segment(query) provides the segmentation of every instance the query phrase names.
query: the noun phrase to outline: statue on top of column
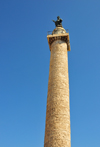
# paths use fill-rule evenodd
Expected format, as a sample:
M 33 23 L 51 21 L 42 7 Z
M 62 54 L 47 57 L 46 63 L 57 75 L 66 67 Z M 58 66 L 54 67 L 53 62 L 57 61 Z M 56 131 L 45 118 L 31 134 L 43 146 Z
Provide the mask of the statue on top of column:
M 60 16 L 58 16 L 56 21 L 52 20 L 54 22 L 56 27 L 62 27 L 62 18 L 61 20 Z

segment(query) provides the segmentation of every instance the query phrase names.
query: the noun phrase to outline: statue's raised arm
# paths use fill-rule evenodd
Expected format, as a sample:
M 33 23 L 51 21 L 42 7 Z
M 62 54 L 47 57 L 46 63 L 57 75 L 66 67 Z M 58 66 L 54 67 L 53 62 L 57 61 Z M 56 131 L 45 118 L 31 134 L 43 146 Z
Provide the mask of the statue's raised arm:
M 53 19 L 52 21 L 55 23 L 55 21 Z
M 61 20 L 60 16 L 58 16 L 56 21 L 52 20 L 54 22 L 56 27 L 62 27 L 62 18 Z

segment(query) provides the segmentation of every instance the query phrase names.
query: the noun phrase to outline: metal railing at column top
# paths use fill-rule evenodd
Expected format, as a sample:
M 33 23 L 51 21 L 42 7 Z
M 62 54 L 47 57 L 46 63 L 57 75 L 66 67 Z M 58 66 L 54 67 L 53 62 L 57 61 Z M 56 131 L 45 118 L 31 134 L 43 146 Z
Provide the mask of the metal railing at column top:
M 47 35 L 52 35 L 52 31 L 47 31 Z M 67 29 L 65 29 L 67 34 L 68 32 L 69 34 L 69 30 Z M 63 34 L 63 29 L 62 32 Z

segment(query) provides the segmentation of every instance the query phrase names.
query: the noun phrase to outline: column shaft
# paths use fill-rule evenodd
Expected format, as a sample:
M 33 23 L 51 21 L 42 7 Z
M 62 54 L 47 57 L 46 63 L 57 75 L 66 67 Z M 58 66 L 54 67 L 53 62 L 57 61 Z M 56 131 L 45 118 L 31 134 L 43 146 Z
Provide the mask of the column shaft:
M 47 102 L 46 119 L 45 136 L 44 147 L 70 147 L 70 116 L 69 97 L 69 87 L 68 68 L 68 60 L 67 49 L 67 45 L 64 41 L 58 40 L 57 40 L 52 43 L 51 48 L 50 66 L 49 73 L 48 91 Z

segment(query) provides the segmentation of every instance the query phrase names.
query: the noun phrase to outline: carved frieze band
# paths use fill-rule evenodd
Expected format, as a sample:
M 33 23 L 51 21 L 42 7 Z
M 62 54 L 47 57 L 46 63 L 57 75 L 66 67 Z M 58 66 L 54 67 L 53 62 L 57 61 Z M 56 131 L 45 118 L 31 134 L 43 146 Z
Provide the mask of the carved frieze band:
M 61 40 L 67 43 L 67 49 L 69 52 L 69 48 L 70 44 L 68 38 L 67 40 L 67 36 L 55 36 L 57 37 L 53 37 L 49 38 L 49 45 L 51 46 L 52 43 L 57 40 Z
M 70 42 L 66 39 L 68 38 L 64 36 L 58 36 L 50 38 L 49 37 L 49 41 L 50 47 L 52 43 L 57 40 L 62 40 L 67 43 Z

